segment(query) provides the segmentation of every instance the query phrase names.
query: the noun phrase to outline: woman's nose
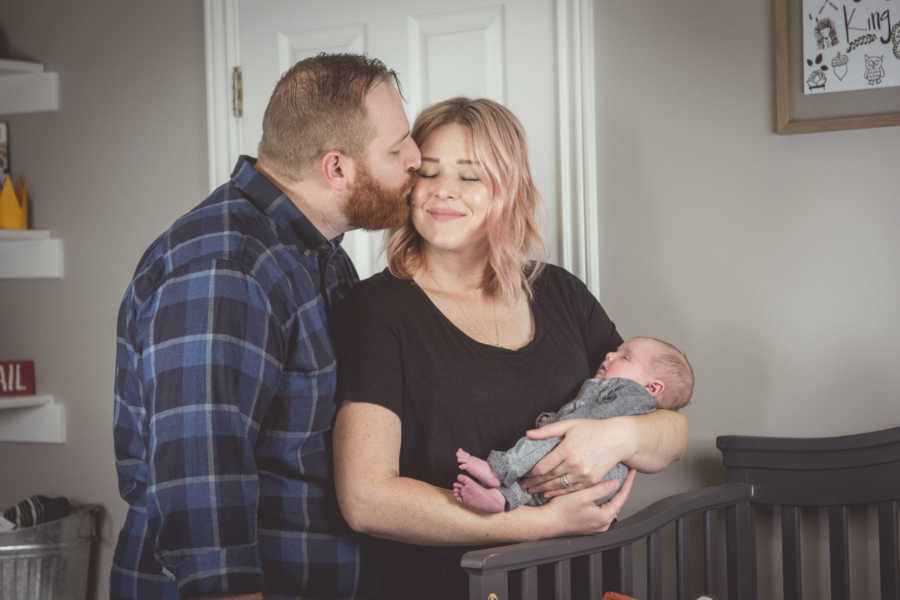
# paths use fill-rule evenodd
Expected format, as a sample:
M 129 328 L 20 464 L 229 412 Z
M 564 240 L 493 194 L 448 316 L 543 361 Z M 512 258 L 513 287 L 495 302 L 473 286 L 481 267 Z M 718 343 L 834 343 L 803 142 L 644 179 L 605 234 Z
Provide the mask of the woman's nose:
M 446 178 L 439 176 L 433 180 L 434 186 L 432 193 L 435 197 L 443 199 L 449 198 L 454 196 L 454 192 L 449 185 Z

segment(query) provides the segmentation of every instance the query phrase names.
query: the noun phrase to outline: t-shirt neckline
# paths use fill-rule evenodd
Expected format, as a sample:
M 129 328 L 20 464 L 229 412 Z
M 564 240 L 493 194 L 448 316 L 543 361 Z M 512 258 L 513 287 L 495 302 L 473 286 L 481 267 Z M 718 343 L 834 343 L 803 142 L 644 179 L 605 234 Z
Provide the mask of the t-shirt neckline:
M 425 302 L 426 306 L 442 320 L 454 333 L 458 337 L 471 346 L 485 352 L 513 355 L 522 355 L 532 350 L 537 344 L 543 332 L 543 321 L 533 297 L 528 301 L 534 323 L 534 333 L 528 343 L 517 349 L 513 349 L 480 342 L 471 337 L 454 324 L 436 305 L 428 294 L 410 277 L 408 281 L 410 286 Z

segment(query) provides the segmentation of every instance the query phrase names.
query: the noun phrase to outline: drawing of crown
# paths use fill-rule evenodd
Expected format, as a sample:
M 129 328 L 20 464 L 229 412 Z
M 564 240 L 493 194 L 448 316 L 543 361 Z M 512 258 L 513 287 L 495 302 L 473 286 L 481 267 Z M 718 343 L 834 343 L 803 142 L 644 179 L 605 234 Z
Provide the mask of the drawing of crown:
M 14 187 L 10 176 L 6 175 L 2 190 L 0 190 L 0 229 L 27 229 L 28 216 L 27 199 L 27 190 L 21 178 Z

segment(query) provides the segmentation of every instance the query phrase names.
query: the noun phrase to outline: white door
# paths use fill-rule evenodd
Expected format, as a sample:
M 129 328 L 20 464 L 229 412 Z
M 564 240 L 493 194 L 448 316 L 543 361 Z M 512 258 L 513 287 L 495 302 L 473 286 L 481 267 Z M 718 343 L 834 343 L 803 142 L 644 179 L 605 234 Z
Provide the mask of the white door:
M 523 121 L 528 137 L 533 176 L 544 201 L 542 225 L 548 257 L 559 260 L 560 224 L 559 189 L 567 190 L 565 181 L 560 182 L 560 148 L 566 145 L 559 135 L 570 115 L 558 111 L 560 101 L 568 105 L 567 90 L 561 94 L 559 86 L 578 76 L 556 73 L 564 47 L 555 42 L 560 30 L 559 18 L 570 20 L 574 45 L 578 45 L 578 22 L 572 22 L 571 3 L 558 0 L 500 0 L 491 3 L 475 0 L 388 0 L 333 0 L 327 3 L 304 0 L 207 0 L 207 47 L 210 52 L 226 52 L 241 70 L 243 86 L 243 114 L 230 129 L 232 145 L 241 153 L 255 156 L 261 133 L 262 116 L 272 90 L 280 75 L 298 60 L 325 50 L 364 53 L 381 59 L 399 75 L 410 123 L 422 108 L 434 102 L 457 95 L 491 98 L 508 106 Z M 349 232 L 343 242 L 363 279 L 385 266 L 382 233 Z M 216 139 L 214 117 L 211 113 L 211 157 L 224 163 L 221 149 L 213 148 Z M 210 41 L 210 29 L 222 28 L 225 47 Z M 210 111 L 221 111 L 225 103 L 210 96 Z M 210 173 L 223 171 L 212 167 Z

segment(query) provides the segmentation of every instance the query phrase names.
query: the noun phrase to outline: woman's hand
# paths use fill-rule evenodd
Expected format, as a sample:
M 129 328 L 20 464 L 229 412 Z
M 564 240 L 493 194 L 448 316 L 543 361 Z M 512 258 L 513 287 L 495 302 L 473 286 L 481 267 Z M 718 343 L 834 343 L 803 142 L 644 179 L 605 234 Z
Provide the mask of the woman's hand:
M 583 490 L 555 499 L 543 508 L 551 512 L 562 532 L 556 535 L 585 535 L 605 532 L 612 522 L 619 514 L 628 498 L 636 472 L 631 469 L 618 492 L 605 504 L 598 506 L 594 503 L 613 492 L 618 484 L 616 480 L 608 480 Z
M 544 492 L 546 497 L 553 497 L 582 489 L 599 481 L 616 463 L 621 462 L 644 473 L 658 472 L 683 456 L 687 445 L 688 427 L 686 418 L 678 412 L 659 409 L 647 414 L 615 417 L 597 420 L 573 419 L 560 421 L 526 432 L 533 439 L 564 435 L 563 441 L 546 456 L 520 481 L 520 485 L 531 492 Z M 563 485 L 562 475 L 566 476 L 568 487 Z
M 627 422 L 617 418 L 603 419 L 571 419 L 559 421 L 527 432 L 528 438 L 537 439 L 564 435 L 563 441 L 535 465 L 529 473 L 519 481 L 520 486 L 533 494 L 541 491 L 548 498 L 571 493 L 598 484 L 614 465 L 633 455 Z M 569 486 L 565 486 L 562 478 L 563 474 Z

